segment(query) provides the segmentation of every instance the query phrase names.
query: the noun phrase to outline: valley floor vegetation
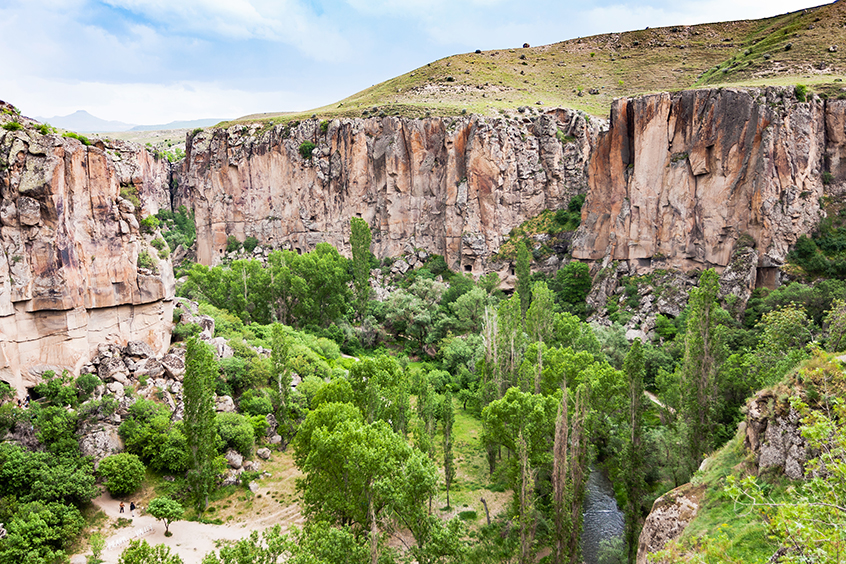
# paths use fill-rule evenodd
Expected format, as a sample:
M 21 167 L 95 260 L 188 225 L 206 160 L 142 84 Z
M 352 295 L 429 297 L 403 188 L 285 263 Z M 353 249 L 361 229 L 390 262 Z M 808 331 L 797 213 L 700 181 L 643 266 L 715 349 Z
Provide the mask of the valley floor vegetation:
M 429 255 L 422 267 L 392 276 L 390 259 L 376 260 L 369 251 L 370 228 L 353 218 L 350 261 L 325 242 L 310 252 L 272 251 L 265 260 L 239 259 L 215 268 L 196 264 L 183 268 L 179 295 L 199 303 L 199 313 L 214 318 L 214 336 L 224 338 L 233 355 L 221 359 L 200 336 L 201 326 L 183 321 L 174 329 L 174 347 L 186 347 L 181 418 L 162 397 L 144 398 L 125 385 L 126 408 L 121 408 L 96 375 L 45 374 L 29 410 L 8 402 L 0 406 L 0 426 L 17 440 L 0 444 L 0 517 L 7 534 L 0 542 L 0 562 L 62 563 L 77 545 L 98 480 L 114 495 L 132 494 L 147 476 L 158 477 L 155 509 L 166 524 L 181 518 L 215 521 L 207 507 L 220 494 L 226 454 L 234 451 L 249 459 L 260 445 L 290 450 L 301 474 L 296 490 L 306 525 L 287 534 L 274 527 L 207 554 L 203 563 L 322 562 L 580 562 L 582 506 L 591 465 L 599 465 L 609 476 L 627 520 L 623 544 L 607 546 L 601 562 L 633 562 L 642 523 L 656 497 L 691 480 L 705 457 L 733 439 L 747 398 L 757 390 L 796 378 L 797 367 L 824 353 L 843 349 L 846 335 L 846 283 L 836 279 L 757 290 L 743 311 L 720 299 L 717 273 L 705 270 L 678 318 L 659 316 L 653 341 L 628 343 L 622 324 L 587 324 L 586 297 L 592 284 L 587 265 L 571 261 L 553 276 L 530 272 L 532 257 L 524 239 L 515 243 L 517 288 L 510 296 L 500 291 L 495 273 L 477 280 L 449 270 L 442 256 Z M 825 506 L 829 486 L 819 480 L 800 485 L 790 507 L 775 504 L 765 480 L 726 481 L 721 474 L 719 489 L 752 507 L 767 507 L 778 517 L 752 554 L 785 550 L 795 556 L 795 522 L 825 530 L 843 523 L 843 514 Z M 805 378 L 806 398 L 800 408 L 810 436 L 821 451 L 818 464 L 838 473 L 843 463 L 840 395 Z M 77 435 L 90 422 L 113 418 L 117 412 L 126 452 L 105 458 L 96 469 L 80 452 Z M 120 562 L 180 562 L 179 556 L 141 541 L 127 547 Z M 505 493 L 509 501 L 493 512 L 451 511 L 455 501 L 496 494 Z M 620 321 L 637 303 L 637 279 L 629 279 L 622 307 L 610 303 L 604 317 Z M 394 287 L 385 301 L 372 300 L 371 273 L 378 268 Z M 231 396 L 238 411 L 216 413 L 215 396 Z M 823 533 L 804 543 L 830 551 L 833 541 Z M 242 483 L 262 479 L 259 472 L 243 472 Z M 187 222 L 185 213 L 163 219 L 174 225 Z M 268 428 L 280 438 L 268 446 Z M 693 558 L 679 548 L 674 558 Z

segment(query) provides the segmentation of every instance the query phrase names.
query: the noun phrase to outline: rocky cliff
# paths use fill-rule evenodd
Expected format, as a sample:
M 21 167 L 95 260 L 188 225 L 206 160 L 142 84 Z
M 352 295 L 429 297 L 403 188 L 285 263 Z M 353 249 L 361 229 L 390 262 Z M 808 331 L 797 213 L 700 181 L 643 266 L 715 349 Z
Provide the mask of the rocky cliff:
M 473 117 L 413 120 L 394 117 L 335 120 L 323 127 L 317 119 L 262 130 L 260 124 L 201 132 L 189 140 L 174 205 L 184 204 L 196 212 L 198 259 L 209 265 L 224 251 L 229 234 L 241 239 L 253 235 L 265 244 L 308 250 L 324 240 L 343 250 L 347 245 L 350 216 L 360 216 L 370 224 L 373 235 L 373 252 L 378 256 L 396 256 L 413 247 L 444 255 L 450 267 L 477 274 L 501 267 L 488 263 L 511 229 L 544 210 L 566 206 L 572 196 L 587 190 L 587 161 L 601 124 L 577 112 L 559 110 L 538 116 L 517 119 Z M 301 154 L 300 147 L 306 141 L 317 144 L 310 158 Z
M 809 233 L 821 219 L 820 198 L 824 193 L 823 175 L 827 161 L 840 181 L 844 175 L 844 104 L 840 101 L 828 102 L 810 96 L 807 102 L 799 102 L 792 88 L 769 88 L 740 91 L 729 89 L 688 91 L 614 101 L 610 129 L 601 136 L 591 156 L 588 179 L 589 189 L 581 226 L 573 242 L 573 256 L 584 261 L 627 260 L 630 271 L 642 273 L 657 268 L 674 268 L 686 271 L 715 267 L 720 271 L 730 265 L 741 237 L 757 248 L 757 284 L 775 284 L 776 268 L 783 264 L 789 248 L 801 234 Z
M 140 233 L 138 218 L 141 212 L 130 200 L 136 199 L 144 210 L 154 211 L 167 200 L 167 163 L 158 163 L 142 149 L 123 145 L 88 146 L 75 139 L 65 138 L 15 114 L 11 107 L 2 103 L 0 138 L 0 312 L 0 378 L 21 391 L 37 382 L 44 369 L 76 371 L 92 357 L 100 343 L 126 344 L 130 340 L 142 341 L 161 351 L 168 347 L 174 285 L 170 261 L 156 261 L 156 251 L 147 245 L 151 236 Z M 145 253 L 158 265 L 154 269 L 139 268 L 139 255 Z
M 609 128 L 574 112 L 556 110 L 539 116 L 516 119 L 478 117 L 412 120 L 391 117 L 333 121 L 324 129 L 317 120 L 263 129 L 261 124 L 203 132 L 190 139 L 174 204 L 183 203 L 197 212 L 199 261 L 214 264 L 230 234 L 240 239 L 253 235 L 266 244 L 307 250 L 323 240 L 345 249 L 349 217 L 358 215 L 370 222 L 377 256 L 396 255 L 415 247 L 446 256 L 449 266 L 476 274 L 505 267 L 490 260 L 512 228 L 544 210 L 561 208 L 574 194 L 588 192 L 582 223 L 570 249 L 574 258 L 607 266 L 614 260 L 625 264 L 625 274 L 644 273 L 658 268 L 691 271 L 712 267 L 721 271 L 732 265 L 740 248 L 755 247 L 752 268 L 731 274 L 749 291 L 757 284 L 776 285 L 777 269 L 799 235 L 810 232 L 821 218 L 820 199 L 824 194 L 823 172 L 832 173 L 829 192 L 846 183 L 846 100 L 825 101 L 813 96 L 800 103 L 791 87 L 743 90 L 721 89 L 667 93 L 614 101 Z M 312 158 L 303 158 L 298 148 L 307 140 L 316 144 Z

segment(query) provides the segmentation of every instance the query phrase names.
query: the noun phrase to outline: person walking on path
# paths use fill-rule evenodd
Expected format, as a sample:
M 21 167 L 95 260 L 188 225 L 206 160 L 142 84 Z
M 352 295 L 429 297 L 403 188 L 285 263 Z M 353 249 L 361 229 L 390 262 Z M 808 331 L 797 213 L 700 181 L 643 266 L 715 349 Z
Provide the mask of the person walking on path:
M 131 517 L 135 518 L 134 517 L 134 512 L 136 507 L 133 501 L 130 504 L 130 509 Z
M 121 501 L 119 505 L 119 513 L 122 514 L 124 513 L 124 509 L 125 507 L 124 502 Z

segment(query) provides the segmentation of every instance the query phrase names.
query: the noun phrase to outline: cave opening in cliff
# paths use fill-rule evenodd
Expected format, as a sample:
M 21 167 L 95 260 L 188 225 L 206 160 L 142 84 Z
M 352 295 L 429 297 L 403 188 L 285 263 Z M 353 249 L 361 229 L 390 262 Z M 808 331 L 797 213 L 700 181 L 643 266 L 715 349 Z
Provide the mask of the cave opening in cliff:
M 472 265 L 470 264 L 465 264 L 464 267 L 464 271 L 469 273 L 472 272 Z

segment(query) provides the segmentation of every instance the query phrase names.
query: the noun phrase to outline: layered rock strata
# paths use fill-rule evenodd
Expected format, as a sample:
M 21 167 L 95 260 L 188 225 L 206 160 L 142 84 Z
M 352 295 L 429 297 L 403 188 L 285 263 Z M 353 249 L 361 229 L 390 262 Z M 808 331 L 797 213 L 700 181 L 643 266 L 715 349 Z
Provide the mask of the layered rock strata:
M 90 359 L 101 343 L 125 344 L 129 340 L 143 341 L 161 353 L 169 345 L 174 285 L 172 268 L 168 260 L 160 260 L 139 227 L 139 211 L 133 203 L 121 196 L 121 181 L 145 203 L 141 206 L 152 211 L 162 200 L 150 194 L 167 194 L 167 185 L 157 188 L 155 178 L 167 179 L 166 164 L 155 165 L 140 147 L 131 159 L 127 149 L 91 146 L 56 134 L 42 135 L 29 120 L 7 113 L 0 115 L 2 125 L 14 121 L 23 125 L 0 129 L 0 274 L 0 377 L 21 392 L 39 381 L 42 371 L 67 369 L 75 372 Z M 139 267 L 138 258 L 144 252 L 158 265 L 154 271 Z M 123 154 L 125 173 L 120 173 L 112 155 Z
M 600 137 L 591 157 L 588 179 L 589 189 L 581 226 L 572 244 L 573 258 L 591 261 L 627 261 L 633 273 L 643 273 L 659 268 L 688 271 L 713 267 L 720 271 L 731 264 L 739 240 L 757 247 L 757 274 L 749 283 L 775 285 L 776 268 L 784 263 L 789 248 L 801 234 L 809 233 L 820 220 L 826 162 L 835 164 L 839 178 L 846 146 L 843 142 L 844 105 L 813 98 L 800 104 L 791 87 L 742 90 L 729 89 L 688 91 L 617 100 L 612 105 L 610 129 Z
M 512 229 L 544 210 L 565 207 L 573 195 L 585 192 L 588 157 L 601 123 L 574 111 L 557 110 L 543 115 L 518 119 L 471 117 L 412 120 L 393 117 L 334 120 L 324 129 L 317 120 L 309 120 L 292 127 L 280 125 L 264 130 L 261 124 L 203 131 L 189 140 L 174 205 L 184 204 L 196 213 L 198 261 L 212 265 L 225 250 L 227 237 L 255 236 L 264 244 L 307 251 L 323 240 L 347 252 L 350 216 L 364 217 L 373 231 L 373 252 L 379 257 L 396 256 L 418 247 L 444 256 L 450 267 L 477 274 L 501 267 L 488 262 Z M 317 145 L 310 157 L 299 150 L 306 141 Z

